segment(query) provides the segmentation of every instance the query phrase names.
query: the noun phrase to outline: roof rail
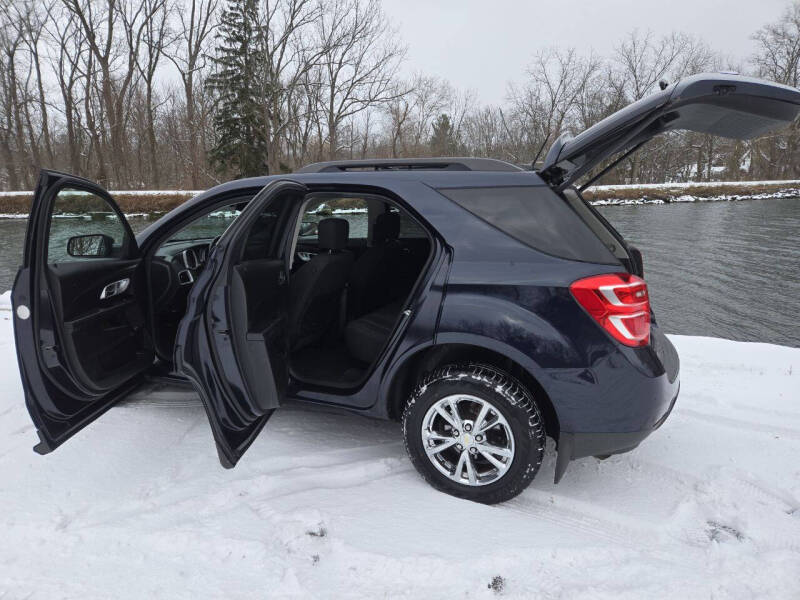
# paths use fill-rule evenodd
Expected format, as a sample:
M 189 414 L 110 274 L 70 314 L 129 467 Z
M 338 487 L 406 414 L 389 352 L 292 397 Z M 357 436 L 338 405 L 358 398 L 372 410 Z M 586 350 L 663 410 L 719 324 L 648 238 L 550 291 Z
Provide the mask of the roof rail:
M 519 171 L 523 169 L 511 164 L 497 159 L 464 157 L 464 158 L 442 157 L 438 158 L 423 158 L 345 160 L 320 162 L 307 165 L 296 171 L 298 173 L 343 172 L 356 171 L 393 171 L 418 170 L 487 171 Z

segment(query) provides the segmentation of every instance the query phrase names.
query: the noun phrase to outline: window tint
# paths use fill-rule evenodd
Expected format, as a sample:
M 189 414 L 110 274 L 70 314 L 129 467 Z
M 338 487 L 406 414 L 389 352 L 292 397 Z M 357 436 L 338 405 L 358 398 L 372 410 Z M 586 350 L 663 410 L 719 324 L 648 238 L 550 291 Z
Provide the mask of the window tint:
M 316 224 L 322 219 L 331 217 L 344 218 L 349 222 L 349 239 L 366 239 L 368 234 L 368 205 L 366 199 L 355 197 L 338 197 L 333 196 L 311 200 L 307 205 L 303 215 L 299 238 L 299 242 L 313 243 L 317 241 L 318 237 Z
M 64 188 L 58 192 L 53 204 L 49 226 L 47 253 L 49 264 L 80 261 L 94 259 L 69 255 L 67 249 L 69 239 L 78 236 L 95 236 L 104 235 L 110 238 L 111 256 L 119 256 L 126 242 L 127 231 L 119 216 L 105 199 L 91 192 L 70 188 Z M 85 247 L 84 251 L 88 252 L 91 248 Z
M 405 211 L 401 211 L 395 206 L 390 206 L 389 212 L 400 214 L 400 225 L 399 238 L 427 238 L 427 235 L 423 228 Z
M 246 239 L 243 255 L 243 260 L 260 259 L 270 257 L 277 257 L 280 253 L 280 247 L 281 232 L 285 229 L 285 224 L 294 213 L 294 204 L 284 198 L 277 198 L 268 203 L 268 204 L 251 227 Z
M 586 224 L 616 257 L 622 260 L 629 260 L 630 258 L 624 246 L 619 240 L 620 234 L 614 230 L 610 223 L 604 222 L 592 207 L 582 198 L 577 190 L 569 188 L 563 191 L 563 195 L 570 205 Z
M 601 241 L 560 197 L 546 186 L 523 187 L 440 189 L 440 193 L 495 227 L 523 243 L 534 248 L 556 256 L 582 261 L 615 264 L 619 263 Z
M 172 235 L 168 242 L 195 240 L 211 240 L 219 237 L 244 209 L 250 198 L 240 199 L 233 203 L 216 209 L 192 221 L 187 225 Z

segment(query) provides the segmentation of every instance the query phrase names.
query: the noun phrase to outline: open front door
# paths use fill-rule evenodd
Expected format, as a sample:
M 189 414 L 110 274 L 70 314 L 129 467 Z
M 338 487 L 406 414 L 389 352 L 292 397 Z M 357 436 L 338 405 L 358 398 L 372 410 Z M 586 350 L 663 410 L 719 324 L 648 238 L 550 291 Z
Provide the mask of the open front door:
M 227 468 L 233 467 L 248 448 L 282 400 L 288 380 L 288 283 L 290 248 L 297 224 L 297 215 L 307 187 L 287 179 L 279 179 L 270 183 L 258 193 L 212 248 L 205 268 L 195 283 L 188 299 L 187 313 L 179 325 L 175 349 L 175 365 L 177 370 L 191 380 L 204 402 L 222 465 Z
M 42 171 L 35 192 L 28 225 L 23 264 L 17 275 L 12 294 L 16 348 L 27 407 L 41 439 L 34 450 L 43 454 L 51 451 L 87 425 L 135 387 L 138 375 L 153 363 L 153 351 L 145 319 L 145 280 L 135 238 L 121 211 L 105 190 L 85 179 L 51 171 Z
M 574 137 L 562 136 L 551 147 L 539 172 L 548 181 L 562 190 L 609 158 L 623 152 L 631 152 L 658 134 L 672 130 L 687 130 L 736 139 L 751 139 L 788 125 L 795 119 L 800 111 L 800 91 L 789 86 L 732 74 L 705 74 L 692 76 L 627 106 Z

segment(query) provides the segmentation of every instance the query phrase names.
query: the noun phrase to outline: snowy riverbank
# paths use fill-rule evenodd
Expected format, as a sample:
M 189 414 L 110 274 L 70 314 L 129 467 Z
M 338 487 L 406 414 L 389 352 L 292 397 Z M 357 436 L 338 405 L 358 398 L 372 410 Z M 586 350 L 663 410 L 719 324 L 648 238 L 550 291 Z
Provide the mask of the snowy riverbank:
M 679 183 L 620 185 L 595 186 L 588 189 L 583 195 L 595 206 L 613 205 L 662 204 L 690 202 L 725 202 L 751 200 L 800 197 L 800 181 L 796 180 L 782 181 L 693 182 Z
M 593 186 L 584 195 L 593 205 L 664 204 L 679 202 L 703 202 L 800 197 L 800 180 L 777 181 L 700 182 Z M 137 216 L 162 214 L 201 192 L 197 191 L 168 190 L 110 191 L 126 215 Z M 27 218 L 32 196 L 30 191 L 0 192 L 0 219 L 17 218 Z M 359 212 L 342 210 L 336 212 Z
M 191 396 L 175 401 L 154 397 L 115 408 L 51 455 L 40 457 L 31 452 L 37 438 L 23 404 L 6 295 L 0 297 L 0 482 L 0 598 L 382 598 L 645 598 L 785 598 L 797 593 L 800 553 L 800 349 L 690 337 L 672 337 L 682 358 L 682 392 L 671 419 L 637 450 L 602 462 L 590 457 L 573 463 L 561 484 L 553 486 L 554 451 L 551 444 L 538 479 L 520 497 L 501 506 L 480 506 L 435 492 L 417 476 L 404 453 L 398 425 L 289 406 L 279 411 L 235 470 L 220 468 L 203 408 Z

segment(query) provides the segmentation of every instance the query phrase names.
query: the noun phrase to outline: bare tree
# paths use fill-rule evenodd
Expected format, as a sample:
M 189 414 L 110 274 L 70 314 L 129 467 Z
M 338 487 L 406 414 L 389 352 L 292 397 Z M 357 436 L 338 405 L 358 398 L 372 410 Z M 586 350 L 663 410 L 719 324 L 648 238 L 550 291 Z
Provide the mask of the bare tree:
M 607 84 L 610 90 L 608 112 L 613 112 L 628 103 L 641 99 L 658 89 L 659 82 L 675 81 L 684 76 L 709 68 L 715 57 L 704 42 L 692 36 L 682 33 L 674 33 L 656 38 L 651 31 L 632 30 L 617 46 L 607 71 Z M 641 172 L 642 165 L 647 164 L 651 165 L 664 160 L 672 150 L 662 143 L 660 156 L 652 147 L 636 153 L 616 170 L 627 169 L 626 181 L 637 182 L 649 176 Z M 672 144 L 682 146 L 688 155 L 693 147 L 703 147 L 707 141 L 678 135 L 667 139 Z M 702 170 L 703 154 L 693 153 L 699 162 L 696 169 L 699 174 Z
M 402 94 L 393 84 L 400 63 L 405 55 L 405 47 L 401 44 L 381 8 L 378 0 L 332 0 L 323 5 L 322 15 L 316 22 L 318 40 L 321 54 L 322 91 L 320 111 L 327 128 L 328 156 L 332 159 L 338 155 L 338 129 L 346 119 L 369 108 L 382 105 Z
M 385 107 L 389 120 L 390 157 L 394 158 L 407 154 L 406 141 L 406 131 L 412 108 L 413 99 L 410 97 L 414 92 L 414 88 L 411 88 L 410 92 L 406 94 L 400 93 L 386 103 Z M 398 86 L 406 86 L 405 82 L 398 82 Z M 402 152 L 400 150 L 400 145 L 404 146 Z
M 202 82 L 198 83 L 205 65 L 205 55 L 207 51 L 207 45 L 217 25 L 215 18 L 219 0 L 188 0 L 188 4 L 180 5 L 176 10 L 178 24 L 173 48 L 166 55 L 175 66 L 181 78 L 185 103 L 185 112 L 186 134 L 188 138 L 188 158 L 192 190 L 200 187 L 200 176 L 205 160 L 205 154 L 200 154 L 202 122 L 198 118 L 196 90 L 203 87 Z
M 284 156 L 287 132 L 290 122 L 287 100 L 296 96 L 296 91 L 307 73 L 316 63 L 320 55 L 319 49 L 314 47 L 309 29 L 321 16 L 322 6 L 313 0 L 264 0 L 263 11 L 264 56 L 263 63 L 265 74 L 262 82 L 262 95 L 268 130 L 265 134 L 268 147 L 268 167 L 270 174 L 281 171 L 281 160 Z M 291 117 L 300 119 L 305 116 L 294 113 Z
M 116 184 L 125 186 L 128 182 L 128 172 L 124 167 L 127 144 L 125 128 L 132 84 L 137 74 L 137 59 L 147 25 L 155 10 L 160 9 L 160 3 L 144 3 L 137 0 L 106 0 L 102 3 L 91 0 L 62 0 L 65 6 L 75 15 L 83 30 L 86 42 L 99 71 L 99 88 L 102 105 L 101 110 L 108 125 L 108 142 L 107 155 Z
M 321 141 L 318 146 L 316 155 L 312 147 L 315 139 L 320 139 L 320 127 L 319 108 L 321 104 L 320 93 L 322 89 L 321 80 L 321 69 L 317 66 L 310 69 L 299 79 L 298 85 L 288 91 L 286 99 L 286 131 L 285 140 L 287 147 L 288 160 L 293 165 L 298 166 L 313 160 L 320 158 L 319 151 L 321 147 Z
M 653 92 L 660 81 L 675 73 L 676 67 L 687 62 L 684 57 L 693 40 L 685 34 L 675 33 L 658 38 L 650 31 L 642 32 L 635 28 L 615 48 L 609 80 L 609 84 L 618 91 L 618 97 L 625 103 L 638 100 Z
M 141 0 L 144 12 L 142 40 L 143 44 L 143 51 L 140 55 L 135 57 L 138 71 L 144 84 L 144 115 L 147 144 L 147 150 L 150 173 L 149 179 L 157 189 L 162 184 L 159 175 L 159 161 L 156 137 L 156 108 L 154 104 L 154 85 L 156 73 L 167 42 L 168 10 L 166 0 Z
M 455 94 L 451 84 L 437 77 L 426 76 L 418 72 L 414 78 L 411 88 L 412 108 L 408 134 L 409 138 L 407 153 L 414 155 L 420 155 L 429 152 L 426 146 L 429 140 L 434 119 L 452 106 L 455 99 Z
M 795 87 L 800 86 L 800 2 L 794 1 L 784 12 L 779 20 L 760 29 L 753 36 L 756 46 L 756 51 L 751 60 L 759 76 Z M 749 147 L 751 176 L 764 177 L 796 177 L 800 172 L 797 162 L 800 157 L 800 125 L 795 121 L 789 130 L 775 134 L 767 139 L 750 142 Z
M 253 22 L 260 38 L 252 78 L 259 135 L 266 140 L 266 168 L 270 173 L 291 170 L 311 161 L 342 157 L 426 156 L 435 153 L 486 155 L 527 165 L 561 134 L 582 131 L 627 104 L 657 91 L 660 80 L 674 81 L 692 73 L 732 66 L 698 38 L 680 33 L 662 36 L 635 30 L 626 35 L 605 60 L 568 49 L 546 49 L 536 53 L 520 82 L 511 86 L 504 105 L 483 106 L 473 92 L 455 89 L 442 79 L 420 73 L 401 79 L 398 70 L 406 51 L 377 0 L 259 0 L 261 11 Z M 39 165 L 60 168 L 115 186 L 189 187 L 199 189 L 217 180 L 209 161 L 209 149 L 215 145 L 214 120 L 220 114 L 213 94 L 204 85 L 210 74 L 206 59 L 220 52 L 210 44 L 218 24 L 220 0 L 0 0 L 0 188 L 31 188 Z M 800 177 L 800 126 L 796 125 L 756 141 L 736 142 L 691 132 L 672 132 L 646 147 L 608 174 L 606 181 L 655 181 L 741 177 L 766 178 Z M 800 0 L 795 0 L 778 20 L 754 32 L 755 53 L 744 67 L 759 76 L 793 86 L 800 86 Z
M 582 97 L 600 68 L 600 61 L 593 56 L 581 57 L 573 47 L 564 51 L 553 48 L 538 53 L 527 71 L 527 81 L 521 86 L 511 86 L 510 93 L 513 108 L 520 117 L 517 124 L 528 137 L 528 150 L 535 153 L 528 156 L 529 161 L 540 154 L 541 150 L 572 125 Z
M 2 102 L 2 124 L 0 128 L 0 147 L 5 160 L 7 180 L 12 189 L 17 189 L 21 182 L 25 186 L 31 185 L 30 172 L 27 167 L 30 163 L 27 156 L 21 109 L 24 99 L 20 97 L 20 82 L 18 74 L 18 68 L 20 64 L 20 49 L 23 43 L 23 35 L 16 26 L 10 3 L 4 2 L 0 6 L 0 51 L 2 55 L 0 59 L 0 94 Z
M 31 0 L 22 0 L 11 4 L 15 7 L 17 27 L 30 57 L 30 67 L 35 78 L 37 106 L 39 113 L 40 127 L 46 159 L 50 163 L 54 162 L 54 155 L 46 97 L 44 79 L 42 71 L 42 59 L 40 48 L 46 24 L 49 20 L 53 4 L 53 0 L 42 2 Z M 29 132 L 33 136 L 33 130 Z
M 59 18 L 57 27 L 52 24 L 48 32 L 57 45 L 57 55 L 51 59 L 51 67 L 56 76 L 61 96 L 61 111 L 64 116 L 67 148 L 67 163 L 71 172 L 80 176 L 83 172 L 80 158 L 81 154 L 82 123 L 78 83 L 81 77 L 80 67 L 83 44 L 82 29 L 76 25 L 76 17 L 63 9 L 63 18 Z

